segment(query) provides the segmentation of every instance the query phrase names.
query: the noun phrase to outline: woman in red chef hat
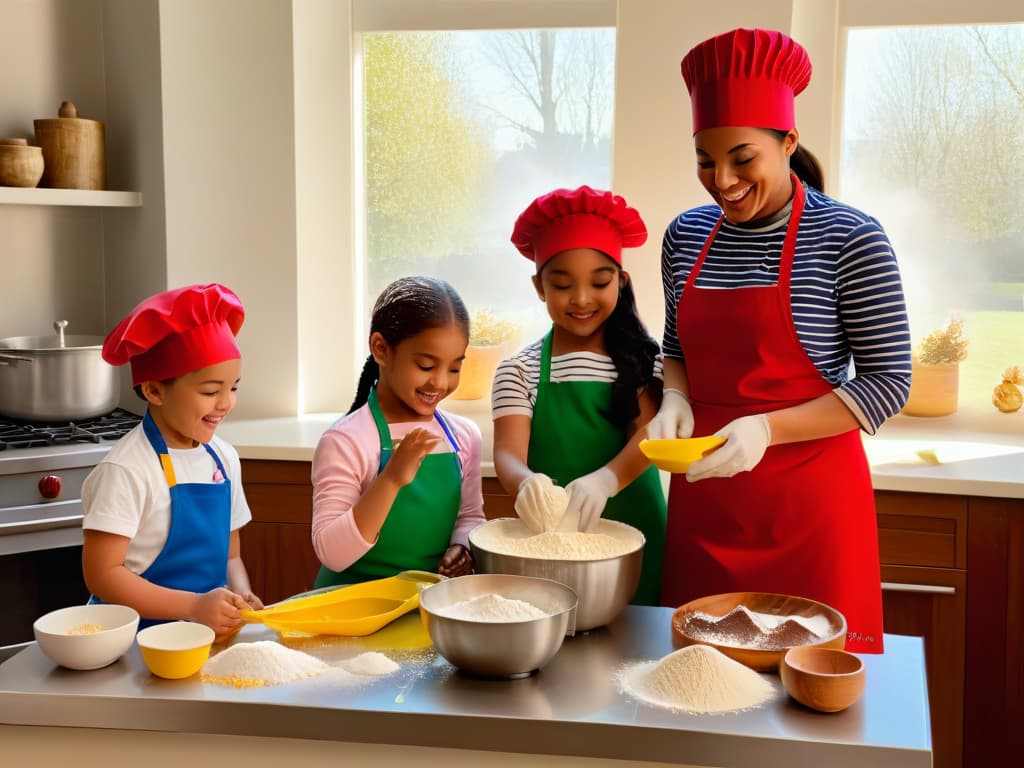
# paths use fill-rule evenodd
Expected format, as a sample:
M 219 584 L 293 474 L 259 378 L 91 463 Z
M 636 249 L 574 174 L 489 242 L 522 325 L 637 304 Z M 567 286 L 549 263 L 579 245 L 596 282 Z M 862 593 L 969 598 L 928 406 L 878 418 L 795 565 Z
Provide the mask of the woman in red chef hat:
M 878 221 L 823 194 L 820 168 L 800 143 L 794 120 L 794 99 L 809 83 L 812 67 L 805 49 L 781 32 L 739 28 L 699 44 L 683 57 L 681 68 L 691 98 L 698 177 L 715 203 L 682 213 L 668 226 L 663 243 L 663 275 L 666 292 L 664 402 L 649 426 L 650 437 L 672 438 L 715 434 L 727 438 L 725 445 L 671 479 L 663 602 L 671 606 L 713 593 L 756 591 L 800 595 L 830 604 L 845 614 L 848 624 L 847 649 L 857 652 L 882 652 L 882 612 L 876 520 L 871 481 L 859 431 L 871 434 L 902 407 L 908 394 L 911 368 L 908 324 L 899 272 L 892 248 Z
M 537 533 L 549 526 L 541 508 L 554 483 L 565 487 L 569 505 L 561 521 L 554 521 L 557 529 L 591 531 L 602 516 L 636 526 L 646 537 L 642 573 L 634 603 L 657 605 L 664 543 L 665 501 L 658 474 L 639 451 L 640 429 L 655 413 L 660 396 L 658 347 L 639 319 L 628 273 L 622 269 L 622 248 L 643 245 L 648 233 L 639 213 L 620 196 L 584 186 L 574 190 L 559 189 L 535 199 L 516 221 L 511 241 L 525 257 L 535 262 L 534 286 L 554 323 L 549 334 L 500 364 L 493 387 L 494 463 L 499 482 L 516 498 L 516 512 Z
M 83 486 L 84 528 L 83 571 L 94 600 L 128 605 L 138 610 L 144 625 L 163 620 L 185 619 L 207 624 L 222 638 L 242 626 L 239 609 L 263 607 L 252 591 L 240 554 L 239 529 L 252 518 L 242 488 L 239 455 L 229 444 L 214 435 L 218 424 L 234 408 L 241 371 L 240 353 L 235 337 L 244 319 L 244 309 L 237 295 L 222 285 L 193 285 L 157 294 L 141 302 L 106 338 L 101 354 L 110 365 L 130 364 L 134 389 L 149 405 L 142 423 L 119 440 L 87 478 Z

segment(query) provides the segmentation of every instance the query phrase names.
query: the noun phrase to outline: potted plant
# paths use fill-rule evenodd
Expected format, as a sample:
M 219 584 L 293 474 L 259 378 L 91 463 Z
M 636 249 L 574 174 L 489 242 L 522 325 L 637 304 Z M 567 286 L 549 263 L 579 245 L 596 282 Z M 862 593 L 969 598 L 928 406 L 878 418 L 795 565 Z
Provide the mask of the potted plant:
M 481 309 L 471 314 L 469 344 L 462 367 L 459 385 L 451 395 L 453 399 L 466 400 L 481 399 L 490 393 L 495 372 L 499 363 L 512 352 L 520 337 L 520 330 L 516 325 L 508 321 L 500 319 L 489 310 Z
M 966 358 L 968 341 L 963 332 L 963 321 L 955 317 L 945 328 L 933 331 L 922 341 L 912 357 L 912 378 L 909 397 L 901 413 L 912 416 L 942 416 L 954 413 L 958 406 L 959 363 Z

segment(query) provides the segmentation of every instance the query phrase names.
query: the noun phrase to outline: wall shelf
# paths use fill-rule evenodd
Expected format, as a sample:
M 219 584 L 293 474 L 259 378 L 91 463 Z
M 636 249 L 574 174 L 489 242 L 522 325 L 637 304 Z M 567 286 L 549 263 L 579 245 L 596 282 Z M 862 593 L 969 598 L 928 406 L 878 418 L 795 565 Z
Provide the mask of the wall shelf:
M 142 192 L 125 191 L 34 188 L 4 187 L 0 186 L 0 204 L 56 206 L 119 207 L 142 207 Z

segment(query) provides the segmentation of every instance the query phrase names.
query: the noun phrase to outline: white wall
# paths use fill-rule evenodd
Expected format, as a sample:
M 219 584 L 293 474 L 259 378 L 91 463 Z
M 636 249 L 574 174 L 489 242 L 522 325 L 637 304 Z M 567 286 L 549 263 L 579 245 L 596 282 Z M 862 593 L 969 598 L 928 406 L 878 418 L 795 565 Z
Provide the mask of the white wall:
M 70 332 L 101 335 L 105 330 L 103 264 L 103 213 L 99 210 L 11 205 L 0 205 L 0 337 L 51 334 L 54 319 L 68 319 Z M 0 0 L 0 137 L 21 137 L 35 145 L 33 119 L 55 117 L 62 100 L 74 100 L 81 116 L 105 122 L 107 109 L 102 77 L 103 65 L 100 0 Z
M 244 359 L 242 391 L 235 414 L 267 416 L 294 415 L 298 408 L 298 352 L 295 137 L 293 76 L 292 5 L 286 0 L 161 0 L 160 5 L 161 80 L 167 245 L 167 282 L 169 286 L 217 281 L 235 290 L 246 305 L 246 320 L 239 337 Z

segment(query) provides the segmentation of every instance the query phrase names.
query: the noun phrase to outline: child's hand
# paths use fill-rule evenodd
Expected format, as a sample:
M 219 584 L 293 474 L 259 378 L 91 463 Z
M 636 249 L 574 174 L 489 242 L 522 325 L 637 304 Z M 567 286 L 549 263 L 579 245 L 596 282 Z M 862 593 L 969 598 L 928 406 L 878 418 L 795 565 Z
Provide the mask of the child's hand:
M 395 483 L 402 487 L 412 482 L 424 457 L 440 442 L 441 436 L 422 428 L 417 428 L 408 433 L 395 450 L 385 467 L 383 474 L 387 474 Z
M 257 610 L 261 610 L 265 607 L 261 599 L 251 591 L 239 592 L 239 596 L 245 604 L 245 606 L 238 606 L 243 609 Z
M 445 576 L 450 578 L 465 575 L 472 573 L 473 567 L 473 560 L 471 555 L 467 549 L 461 544 L 450 545 L 437 566 L 437 571 L 440 575 Z
M 224 587 L 220 587 L 203 594 L 197 595 L 188 619 L 212 627 L 217 637 L 218 641 L 232 634 L 242 627 L 243 621 L 239 615 L 239 607 L 245 607 L 245 602 L 239 595 Z

